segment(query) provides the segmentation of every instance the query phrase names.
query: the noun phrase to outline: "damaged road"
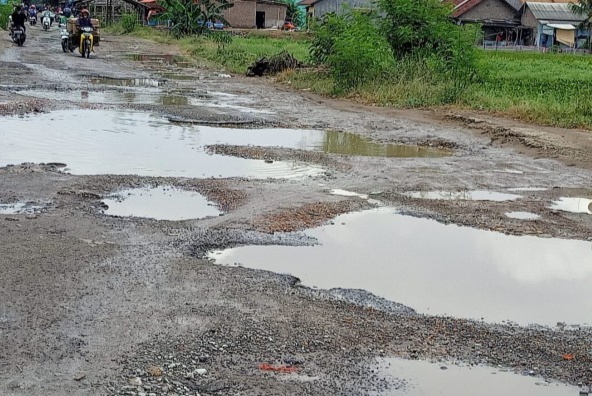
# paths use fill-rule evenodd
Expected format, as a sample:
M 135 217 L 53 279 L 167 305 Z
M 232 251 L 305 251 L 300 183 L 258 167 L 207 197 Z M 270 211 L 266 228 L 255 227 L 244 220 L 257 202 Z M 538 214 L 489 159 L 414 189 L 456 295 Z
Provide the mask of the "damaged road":
M 106 37 L 90 60 L 61 52 L 55 29 L 47 33 L 32 28 L 25 48 L 13 47 L 4 32 L 0 45 L 0 204 L 36 209 L 0 215 L 0 393 L 4 395 L 216 395 L 269 395 L 273 394 L 336 395 L 388 394 L 401 385 L 376 370 L 380 358 L 398 357 L 499 366 L 521 374 L 583 386 L 592 384 L 590 313 L 582 312 L 582 322 L 548 327 L 419 314 L 413 308 L 358 290 L 337 288 L 326 290 L 304 287 L 292 276 L 234 266 L 216 266 L 206 255 L 214 250 L 251 245 L 311 246 L 317 242 L 301 231 L 326 224 L 342 213 L 391 206 L 403 214 L 512 235 L 589 241 L 592 235 L 592 215 L 552 208 L 562 198 L 592 199 L 592 149 L 587 132 L 520 126 L 511 121 L 486 120 L 480 115 L 441 116 L 429 113 L 371 108 L 292 91 L 265 81 L 228 75 L 186 58 L 175 48 L 127 37 Z M 178 221 L 104 215 L 106 198 L 120 191 L 149 186 L 169 186 L 201 194 L 222 213 L 202 218 Z M 203 128 L 230 128 L 245 133 L 260 129 L 285 131 L 278 143 L 260 139 L 257 144 L 224 140 L 205 144 L 196 130 Z M 103 112 L 90 134 L 66 135 L 68 119 L 86 111 Z M 203 161 L 176 168 L 177 161 L 193 161 L 198 154 L 225 167 L 229 176 L 202 173 Z M 159 140 L 147 152 L 141 142 L 164 135 L 178 145 L 161 161 L 144 161 L 166 151 L 166 144 Z M 469 197 L 472 190 L 520 195 L 516 200 L 480 200 Z M 526 221 L 506 216 L 510 212 L 532 212 L 540 217 Z M 115 120 L 103 145 L 95 143 L 109 120 Z M 303 137 L 285 144 L 289 130 L 308 131 Z M 51 141 L 25 127 L 51 128 Z M 130 139 L 119 157 L 110 156 L 125 139 Z M 442 192 L 451 199 L 429 199 L 429 192 Z M 137 164 L 134 172 L 126 173 L 121 164 Z M 183 158 L 185 142 L 196 153 Z M 135 129 L 144 122 L 152 134 Z M 31 155 L 50 159 L 32 163 Z M 276 173 L 266 173 L 271 166 L 281 166 Z M 93 148 L 83 156 L 78 155 L 83 147 Z M 66 116 L 52 125 L 50 117 Z M 139 112 L 145 119 L 129 118 Z M 116 169 L 105 174 L 95 169 Z M 243 176 L 246 168 L 255 176 Z

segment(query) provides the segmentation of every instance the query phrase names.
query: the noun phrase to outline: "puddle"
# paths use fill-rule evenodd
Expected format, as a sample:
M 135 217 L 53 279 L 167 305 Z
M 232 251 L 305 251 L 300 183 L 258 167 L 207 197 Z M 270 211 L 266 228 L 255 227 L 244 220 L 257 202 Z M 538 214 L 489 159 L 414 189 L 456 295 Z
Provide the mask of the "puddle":
M 101 85 L 106 85 L 126 87 L 158 87 L 164 85 L 164 81 L 160 80 L 153 79 L 147 78 L 126 78 L 122 79 L 105 77 L 97 77 L 91 79 L 91 83 Z
M 199 80 L 199 77 L 195 76 L 178 74 L 176 73 L 160 73 L 163 78 L 180 81 L 190 81 Z
M 509 236 L 504 234 L 453 225 L 444 225 L 433 220 L 402 215 L 389 208 L 340 215 L 329 225 L 306 231 L 307 235 L 317 238 L 321 245 L 300 247 L 260 246 L 248 246 L 213 252 L 209 256 L 225 266 L 239 263 L 248 267 L 291 274 L 301 279 L 304 284 L 327 289 L 339 287 L 368 290 L 378 296 L 409 306 L 421 313 L 478 319 L 483 318 L 490 323 L 508 320 L 525 325 L 532 323 L 554 325 L 558 322 L 584 324 L 592 321 L 592 243 L 573 240 Z
M 325 141 L 323 142 L 322 151 L 333 154 L 340 154 L 358 156 L 385 157 L 396 157 L 400 158 L 411 157 L 443 157 L 452 155 L 449 152 L 445 151 L 414 146 L 387 144 L 373 142 L 359 135 L 351 133 L 336 131 L 327 131 Z
M 27 203 L 14 203 L 12 204 L 0 204 L 0 215 L 28 214 L 35 213 L 39 211 L 44 207 L 38 206 Z
M 270 129 L 256 130 L 246 130 L 227 128 L 218 128 L 194 125 L 175 125 L 162 118 L 138 112 L 107 110 L 68 110 L 22 117 L 0 117 L 0 166 L 29 162 L 42 163 L 57 162 L 66 163 L 72 174 L 134 174 L 144 176 L 209 177 L 297 178 L 323 173 L 323 168 L 291 162 L 274 161 L 270 164 L 264 161 L 209 154 L 204 151 L 204 146 L 214 144 L 278 146 L 304 148 L 322 139 L 322 134 L 317 131 Z
M 433 363 L 424 361 L 390 358 L 381 360 L 379 371 L 381 375 L 391 379 L 396 384 L 395 388 L 380 394 L 386 396 L 440 396 L 478 396 L 521 395 L 552 396 L 574 396 L 579 394 L 579 388 L 556 382 L 546 382 L 545 380 L 485 366 L 459 366 L 451 364 Z
M 152 188 L 148 187 L 124 190 L 102 201 L 109 207 L 104 213 L 111 216 L 151 218 L 158 220 L 169 220 L 173 221 L 204 218 L 206 217 L 217 216 L 221 213 L 213 204 L 200 194 L 195 192 L 183 190 L 169 186 L 162 186 L 157 188 Z
M 335 195 L 347 197 L 358 197 L 364 199 L 369 199 L 368 195 L 364 194 L 361 194 L 345 190 L 339 189 L 332 189 L 334 190 L 330 190 L 330 194 Z
M 145 93 L 129 92 L 107 91 L 55 91 L 33 90 L 19 91 L 20 95 L 35 97 L 36 98 L 49 99 L 61 101 L 67 101 L 108 104 L 125 104 L 129 103 L 140 104 L 179 105 L 187 105 L 191 103 L 188 97 L 179 95 L 172 95 L 160 93 Z
M 522 220 L 536 220 L 540 218 L 540 215 L 535 214 L 530 212 L 509 212 L 505 213 L 505 215 L 510 218 Z
M 428 191 L 424 192 L 422 191 L 405 193 L 405 195 L 412 198 L 438 200 L 460 200 L 483 201 L 493 201 L 497 202 L 510 201 L 522 198 L 522 196 L 513 194 L 502 193 L 489 191 L 476 190 L 474 191 L 462 191 L 458 192 L 442 191 Z
M 584 198 L 573 198 L 561 197 L 558 201 L 554 201 L 550 207 L 551 209 L 574 213 L 592 214 L 592 200 Z
M 130 54 L 129 57 L 131 60 L 136 61 L 147 63 L 161 63 L 172 64 L 183 67 L 188 67 L 189 64 L 184 57 L 180 56 L 173 55 L 167 54 Z

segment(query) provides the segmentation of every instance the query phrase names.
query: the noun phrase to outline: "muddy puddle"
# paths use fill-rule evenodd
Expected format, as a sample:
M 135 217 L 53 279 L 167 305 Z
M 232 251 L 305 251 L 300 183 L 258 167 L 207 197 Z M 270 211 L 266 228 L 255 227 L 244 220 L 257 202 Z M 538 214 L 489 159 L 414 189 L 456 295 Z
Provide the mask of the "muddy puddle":
M 573 198 L 563 197 L 558 200 L 552 203 L 550 208 L 556 210 L 574 213 L 592 214 L 592 200 L 585 198 Z
M 145 63 L 164 64 L 175 65 L 181 67 L 188 67 L 189 63 L 184 57 L 180 56 L 173 55 L 167 54 L 129 54 L 128 56 L 131 60 Z
M 148 78 L 121 78 L 99 77 L 95 77 L 91 79 L 91 83 L 99 85 L 107 85 L 125 87 L 159 87 L 165 84 L 165 80 L 160 80 Z
M 172 124 L 165 119 L 138 112 L 106 110 L 79 110 L 75 111 L 60 111 L 23 117 L 0 117 L 0 166 L 27 162 L 44 163 L 55 162 L 66 163 L 70 172 L 74 174 L 135 174 L 144 176 L 217 177 L 291 178 L 317 175 L 323 172 L 323 168 L 290 162 L 275 161 L 269 164 L 264 161 L 209 154 L 204 151 L 204 146 L 212 144 L 261 145 L 281 145 L 291 147 L 303 147 L 320 138 L 317 131 L 268 129 L 262 130 L 246 130 L 189 125 L 185 126 Z
M 504 214 L 509 218 L 521 220 L 536 220 L 540 219 L 540 215 L 534 214 L 536 213 L 526 212 L 522 212 L 519 211 L 515 212 L 508 212 Z
M 186 96 L 162 93 L 161 92 L 145 93 L 127 91 L 53 91 L 33 90 L 19 91 L 20 95 L 28 96 L 45 99 L 49 99 L 61 101 L 71 101 L 81 103 L 120 104 L 142 104 L 177 105 L 187 105 L 191 104 L 190 99 Z
M 217 216 L 221 213 L 212 202 L 208 201 L 204 196 L 195 192 L 182 190 L 171 186 L 163 186 L 155 188 L 148 187 L 123 190 L 102 201 L 109 207 L 103 212 L 109 216 L 130 217 L 137 217 L 154 219 L 159 220 L 168 220 L 175 221 L 193 219 L 199 219 L 207 217 Z
M 409 306 L 421 313 L 478 319 L 490 322 L 512 321 L 524 325 L 530 324 L 555 325 L 559 322 L 571 324 L 592 324 L 592 243 L 583 241 L 543 238 L 527 236 L 519 237 L 453 225 L 444 225 L 433 220 L 397 214 L 394 209 L 383 208 L 339 216 L 329 225 L 307 231 L 306 235 L 317 238 L 320 245 L 303 247 L 247 246 L 209 253 L 211 258 L 223 265 L 239 265 L 282 273 L 289 273 L 300 278 L 305 285 L 327 289 L 340 287 L 366 290 L 381 297 Z
M 380 143 L 374 142 L 361 136 L 356 134 L 332 130 L 326 132 L 326 137 L 321 150 L 327 153 L 357 156 L 384 157 L 395 157 L 399 158 L 410 157 L 442 157 L 449 156 L 450 152 L 414 146 L 392 144 Z
M 36 205 L 31 203 L 14 203 L 6 204 L 0 203 L 0 215 L 28 214 L 39 213 L 43 208 L 43 206 Z
M 497 202 L 510 201 L 522 198 L 522 196 L 514 194 L 503 193 L 491 191 L 476 190 L 474 191 L 420 191 L 405 193 L 409 197 L 419 199 L 442 200 L 460 200 L 483 201 L 492 201 Z
M 544 396 L 578 396 L 579 388 L 556 382 L 548 382 L 542 379 L 494 368 L 483 366 L 462 366 L 444 363 L 433 363 L 424 361 L 389 358 L 380 360 L 378 373 L 393 384 L 392 389 L 379 395 L 386 396 L 497 396 L 501 395 Z

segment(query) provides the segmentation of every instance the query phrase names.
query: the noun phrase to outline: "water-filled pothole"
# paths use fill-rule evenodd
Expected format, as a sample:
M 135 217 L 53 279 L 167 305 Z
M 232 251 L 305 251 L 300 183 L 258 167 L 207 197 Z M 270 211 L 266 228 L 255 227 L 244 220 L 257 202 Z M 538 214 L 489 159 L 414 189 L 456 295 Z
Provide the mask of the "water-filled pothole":
M 57 91 L 35 90 L 28 90 L 24 91 L 20 91 L 19 94 L 38 98 L 62 101 L 70 101 L 86 103 L 119 104 L 146 104 L 169 105 L 187 105 L 191 104 L 190 99 L 186 96 L 157 92 L 113 91 Z
M 443 363 L 433 363 L 417 360 L 408 360 L 393 358 L 381 359 L 378 371 L 381 375 L 394 384 L 393 389 L 381 394 L 387 396 L 419 396 L 434 395 L 477 396 L 522 395 L 553 396 L 576 396 L 579 392 L 578 388 L 557 382 L 548 382 L 542 379 L 484 366 L 461 366 Z
M 164 85 L 165 81 L 161 80 L 154 79 L 148 78 L 121 78 L 99 77 L 95 77 L 91 79 L 92 84 L 105 85 L 117 86 L 126 87 L 158 87 Z
M 326 138 L 323 144 L 322 151 L 333 154 L 340 154 L 356 156 L 387 157 L 395 157 L 399 158 L 410 157 L 442 157 L 451 155 L 449 151 L 431 149 L 423 147 L 373 142 L 360 135 L 346 132 L 332 130 L 326 132 Z
M 41 163 L 58 162 L 66 163 L 72 174 L 135 174 L 145 176 L 289 178 L 317 175 L 323 172 L 323 168 L 290 162 L 275 161 L 271 164 L 264 161 L 208 154 L 203 147 L 210 144 L 263 145 L 294 147 L 304 147 L 323 138 L 322 134 L 317 131 L 270 129 L 258 130 L 247 130 L 189 125 L 175 125 L 162 118 L 139 112 L 104 110 L 76 110 L 33 115 L 22 118 L 16 116 L 0 118 L 0 140 L 2 144 L 0 166 L 29 162 Z
M 19 203 L 4 204 L 0 203 L 0 215 L 28 214 L 40 212 L 43 206 L 36 205 L 32 203 L 27 203 L 17 202 Z
M 573 213 L 577 213 L 592 214 L 592 200 L 584 198 L 573 198 L 563 197 L 553 203 L 550 208 L 556 210 L 558 210 Z
M 513 194 L 495 192 L 491 191 L 475 190 L 473 191 L 460 191 L 456 192 L 448 191 L 420 191 L 405 193 L 408 197 L 420 199 L 441 200 L 460 200 L 483 201 L 493 201 L 497 202 L 510 201 L 522 198 L 522 196 Z
M 248 246 L 213 252 L 209 255 L 218 263 L 226 265 L 242 264 L 248 267 L 283 273 L 290 273 L 298 277 L 307 285 L 328 289 L 337 287 L 367 290 L 377 295 L 413 308 L 422 313 L 479 319 L 483 318 L 490 322 L 500 322 L 508 319 L 521 324 L 537 323 L 554 326 L 557 322 L 580 323 L 591 322 L 592 302 L 592 243 L 573 240 L 511 236 L 499 233 L 439 223 L 433 220 L 402 215 L 386 208 L 338 216 L 333 224 L 310 230 L 305 234 L 317 238 L 321 245 L 301 247 Z
M 534 214 L 536 213 L 526 212 L 517 211 L 515 212 L 508 212 L 504 214 L 509 218 L 523 220 L 536 220 L 540 218 L 540 215 Z
M 209 201 L 203 196 L 195 192 L 182 190 L 171 186 L 160 186 L 162 187 L 152 188 L 148 187 L 124 190 L 113 195 L 109 198 L 102 200 L 109 207 L 103 212 L 108 215 L 123 217 L 137 217 L 176 221 L 180 220 L 197 219 L 214 216 L 218 216 L 221 212 Z
M 169 64 L 173 64 L 182 67 L 188 67 L 189 63 L 184 57 L 175 55 L 165 54 L 130 54 L 129 57 L 132 60 L 147 63 L 154 63 L 163 64 L 161 63 Z

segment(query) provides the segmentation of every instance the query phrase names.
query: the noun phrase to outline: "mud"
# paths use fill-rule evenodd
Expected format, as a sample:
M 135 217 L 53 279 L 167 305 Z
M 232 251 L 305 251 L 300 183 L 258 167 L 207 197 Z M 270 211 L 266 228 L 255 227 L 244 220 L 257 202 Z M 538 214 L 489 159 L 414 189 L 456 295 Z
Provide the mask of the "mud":
M 487 120 L 487 124 L 425 112 L 382 109 L 339 100 L 324 99 L 264 80 L 249 80 L 207 67 L 205 62 L 191 60 L 175 48 L 127 37 L 105 37 L 90 60 L 61 52 L 58 39 L 32 28 L 24 48 L 13 47 L 4 32 L 0 41 L 0 122 L 15 122 L 1 132 L 15 139 L 0 141 L 0 162 L 7 166 L 0 168 L 0 203 L 47 202 L 38 216 L 4 215 L 0 229 L 0 393 L 4 395 L 123 394 L 241 394 L 360 395 L 388 390 L 388 384 L 372 371 L 377 357 L 450 358 L 464 362 L 489 364 L 573 384 L 592 382 L 589 328 L 578 326 L 548 328 L 490 324 L 463 319 L 418 314 L 410 307 L 340 287 L 327 291 L 306 288 L 295 277 L 235 266 L 219 267 L 204 259 L 210 251 L 252 245 L 309 246 L 319 242 L 296 230 L 322 225 L 339 214 L 381 205 L 393 206 L 403 213 L 508 234 L 586 240 L 592 235 L 592 217 L 584 213 L 570 213 L 549 208 L 562 197 L 592 198 L 591 146 L 587 132 L 523 126 L 509 120 Z M 395 158 L 317 153 L 298 148 L 270 147 L 249 137 L 239 142 L 209 142 L 217 151 L 252 143 L 259 147 L 235 150 L 259 158 L 260 167 L 273 167 L 278 162 L 322 171 L 296 178 L 261 178 L 260 173 L 248 179 L 202 169 L 217 157 L 203 152 L 209 161 L 178 166 L 183 173 L 167 172 L 181 155 L 170 154 L 165 160 L 157 150 L 138 157 L 139 142 L 120 132 L 100 154 L 87 151 L 77 157 L 91 169 L 76 173 L 75 155 L 64 155 L 59 139 L 99 138 L 103 118 L 89 126 L 82 117 L 50 120 L 72 110 L 76 115 L 132 111 L 167 121 L 154 130 L 158 143 L 165 129 L 189 127 L 276 128 L 354 133 L 374 143 L 447 150 L 447 156 Z M 117 191 L 146 186 L 171 186 L 200 193 L 218 205 L 224 216 L 175 221 L 105 216 L 101 200 Z M 102 103 L 31 98 L 17 93 L 22 90 L 93 92 L 149 90 L 199 99 L 186 104 Z M 533 187 L 546 189 L 520 192 L 521 198 L 505 202 L 415 199 L 404 194 L 416 191 L 503 191 Z M 170 79 L 160 87 L 118 86 L 118 80 L 142 79 L 161 80 L 161 73 L 194 75 L 196 79 Z M 131 158 L 152 161 L 152 173 L 113 168 Z M 296 376 L 260 369 L 260 364 L 284 365 L 299 361 Z M 534 222 L 508 218 L 505 214 L 513 211 L 534 212 L 542 217 Z M 30 156 L 35 147 L 56 147 L 48 156 Z M 148 61 L 132 60 L 130 53 L 160 55 Z M 331 190 L 347 190 L 371 199 L 330 194 Z M 35 116 L 47 121 L 33 128 L 24 127 Z M 104 84 L 92 83 L 98 76 L 116 79 Z M 218 155 L 226 161 L 247 159 Z

